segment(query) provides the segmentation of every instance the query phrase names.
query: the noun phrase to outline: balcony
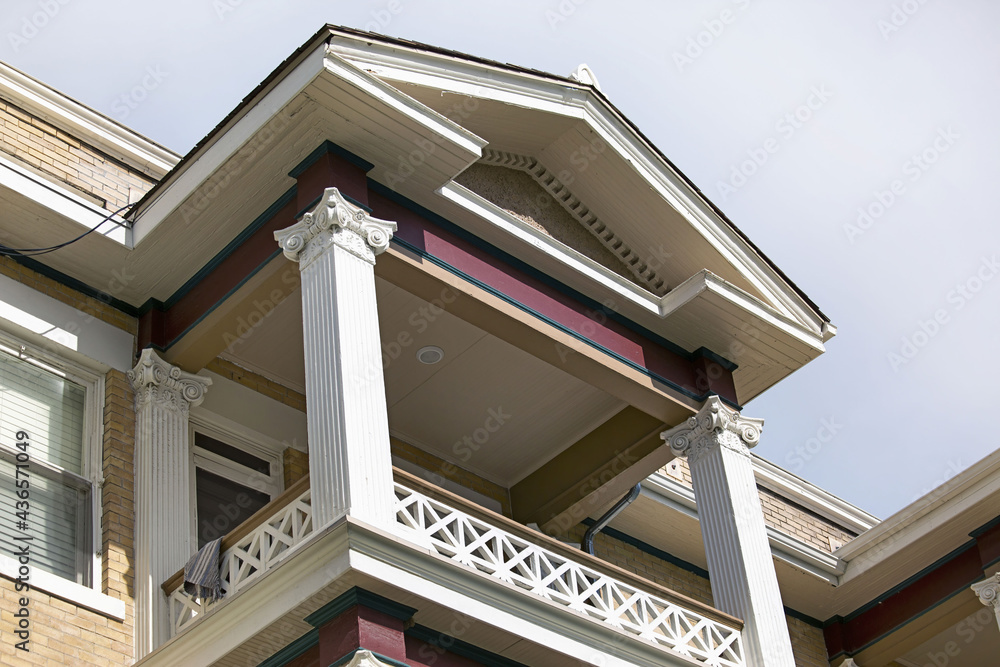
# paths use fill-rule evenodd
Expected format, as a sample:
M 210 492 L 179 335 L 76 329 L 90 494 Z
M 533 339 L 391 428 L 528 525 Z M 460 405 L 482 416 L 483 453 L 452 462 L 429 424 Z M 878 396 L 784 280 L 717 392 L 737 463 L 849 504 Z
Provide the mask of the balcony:
M 416 555 L 429 554 L 435 561 L 449 563 L 451 576 L 481 576 L 480 586 L 501 585 L 525 602 L 542 597 L 552 611 L 604 627 L 625 642 L 631 641 L 662 652 L 662 659 L 678 658 L 663 664 L 700 664 L 715 667 L 737 667 L 745 665 L 741 643 L 741 621 L 589 555 L 448 492 L 403 471 L 395 469 L 395 525 L 393 535 Z M 189 630 L 223 611 L 224 607 L 306 549 L 324 530 L 317 531 L 312 522 L 308 477 L 294 485 L 223 539 L 220 562 L 223 599 L 210 605 L 184 594 L 180 571 L 161 586 L 170 600 L 171 628 L 177 642 Z

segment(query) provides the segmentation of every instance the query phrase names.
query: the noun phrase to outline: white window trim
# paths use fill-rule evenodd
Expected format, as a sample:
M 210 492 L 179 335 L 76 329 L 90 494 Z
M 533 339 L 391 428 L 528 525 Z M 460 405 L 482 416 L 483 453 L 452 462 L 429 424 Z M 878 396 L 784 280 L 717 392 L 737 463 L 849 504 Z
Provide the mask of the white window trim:
M 103 435 L 103 416 L 105 397 L 105 380 L 98 370 L 86 368 L 72 360 L 31 343 L 0 329 L 0 344 L 13 350 L 23 349 L 27 355 L 65 374 L 68 379 L 84 387 L 86 393 L 83 430 L 84 438 L 83 451 L 84 475 L 79 475 L 91 484 L 91 526 L 90 587 L 35 568 L 31 569 L 29 584 L 33 590 L 37 589 L 77 605 L 119 620 L 125 619 L 125 602 L 107 595 L 102 590 L 102 537 Z M 0 575 L 16 581 L 19 567 L 17 561 L 0 554 Z M 50 469 L 56 466 L 43 466 Z
M 191 524 L 191 545 L 198 545 L 198 527 L 196 469 L 200 468 L 254 489 L 269 494 L 272 500 L 284 492 L 283 482 L 284 478 L 282 452 L 276 447 L 266 442 L 264 438 L 252 436 L 244 430 L 238 432 L 219 424 L 203 411 L 190 414 L 189 441 L 191 445 L 189 454 L 190 504 L 192 517 Z M 200 433 L 247 452 L 269 462 L 271 466 L 270 482 L 262 489 L 254 482 L 261 478 L 262 474 L 226 458 L 195 446 L 195 432 Z

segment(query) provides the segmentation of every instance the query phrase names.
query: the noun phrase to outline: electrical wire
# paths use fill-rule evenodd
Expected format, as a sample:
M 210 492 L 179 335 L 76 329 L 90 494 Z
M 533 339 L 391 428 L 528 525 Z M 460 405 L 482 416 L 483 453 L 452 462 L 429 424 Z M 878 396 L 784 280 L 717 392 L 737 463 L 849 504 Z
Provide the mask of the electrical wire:
M 41 248 L 13 248 L 0 244 L 0 255 L 13 256 L 23 256 L 30 257 L 50 253 L 70 245 L 80 240 L 98 229 L 105 223 L 112 220 L 113 217 L 134 206 L 137 202 L 126 205 L 111 213 L 95 226 L 71 240 L 52 246 Z

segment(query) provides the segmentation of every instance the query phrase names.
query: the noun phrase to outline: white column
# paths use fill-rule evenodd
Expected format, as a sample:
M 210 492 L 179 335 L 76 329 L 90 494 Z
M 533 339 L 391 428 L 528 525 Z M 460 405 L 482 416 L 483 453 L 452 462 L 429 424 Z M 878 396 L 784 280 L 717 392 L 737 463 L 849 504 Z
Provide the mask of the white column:
M 743 641 L 749 667 L 794 667 L 794 659 L 751 461 L 750 450 L 759 440 L 764 420 L 746 418 L 728 407 L 716 396 L 711 396 L 695 416 L 662 434 L 674 454 L 688 458 L 707 558 L 714 603 L 717 608 L 744 620 Z
M 301 271 L 309 459 L 314 524 L 317 530 L 346 514 L 375 525 L 394 526 L 394 497 L 389 437 L 374 277 L 375 256 L 385 251 L 397 224 L 370 217 L 365 211 L 347 201 L 336 188 L 328 188 L 315 208 L 293 226 L 274 234 L 287 257 L 298 262 Z
M 981 603 L 988 607 L 992 607 L 996 615 L 998 626 L 1000 626 L 1000 571 L 992 576 L 981 582 L 972 585 L 972 589 L 977 595 Z
M 190 500 L 192 483 L 189 464 L 189 410 L 202 402 L 206 388 L 212 383 L 210 379 L 192 375 L 166 363 L 152 349 L 142 350 L 138 364 L 127 374 L 135 393 L 136 426 L 135 430 L 136 468 L 135 490 L 136 514 L 135 529 L 136 657 L 141 658 L 171 637 L 168 601 L 160 585 L 181 568 L 195 551 L 191 539 L 192 511 Z

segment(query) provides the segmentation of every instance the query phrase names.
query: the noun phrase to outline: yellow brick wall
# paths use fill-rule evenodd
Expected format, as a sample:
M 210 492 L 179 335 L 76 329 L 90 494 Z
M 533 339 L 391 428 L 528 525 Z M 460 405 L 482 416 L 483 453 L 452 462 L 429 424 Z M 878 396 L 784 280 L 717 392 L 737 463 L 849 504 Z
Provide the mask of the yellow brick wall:
M 84 314 L 82 319 L 91 318 L 100 320 L 136 336 L 138 329 L 138 320 L 98 299 L 84 295 L 52 279 L 42 275 L 20 264 L 9 257 L 0 255 L 0 273 L 78 310 Z M 82 320 L 81 325 L 87 323 Z
M 307 453 L 288 447 L 283 452 L 283 475 L 284 487 L 286 489 L 304 477 L 309 471 L 309 459 Z
M 843 545 L 857 536 L 831 521 L 791 502 L 766 489 L 758 487 L 765 523 L 770 526 L 784 533 L 798 538 L 809 544 L 826 552 L 832 552 L 831 539 Z M 660 470 L 661 473 L 678 481 L 690 488 L 693 484 L 686 459 L 676 458 Z
M 128 203 L 137 201 L 155 184 L 153 179 L 137 170 L 131 169 L 95 148 L 76 139 L 9 102 L 0 99 L 0 151 L 29 168 L 68 185 L 73 190 L 109 211 L 114 211 Z
M 595 555 L 607 562 L 635 573 L 642 577 L 703 603 L 714 606 L 709 580 L 695 573 L 648 553 L 633 545 L 599 532 L 594 541 Z M 822 629 L 793 617 L 786 615 L 795 661 L 797 667 L 829 667 Z M 570 539 L 581 542 L 587 527 L 581 524 L 570 532 Z
M 12 580 L 0 577 L 0 637 L 0 665 L 127 665 L 132 663 L 134 627 L 133 535 L 134 529 L 133 469 L 135 424 L 132 392 L 123 372 L 110 370 L 105 377 L 104 423 L 102 449 L 104 484 L 101 491 L 102 569 L 101 592 L 125 602 L 125 618 L 123 622 L 85 609 L 36 589 L 18 593 Z M 28 652 L 17 650 L 9 630 L 14 626 L 14 615 L 21 597 L 28 598 L 30 618 Z

